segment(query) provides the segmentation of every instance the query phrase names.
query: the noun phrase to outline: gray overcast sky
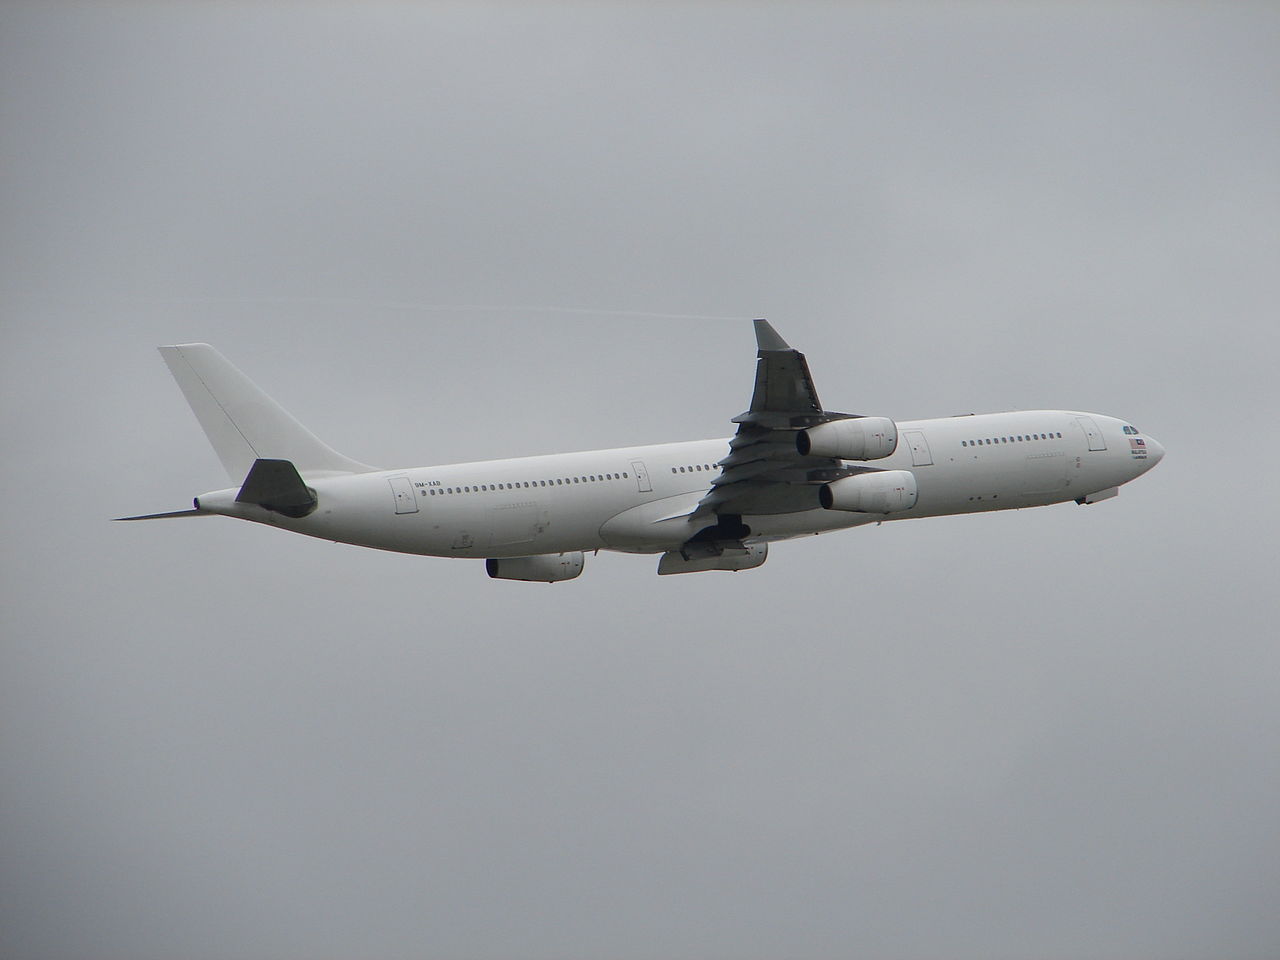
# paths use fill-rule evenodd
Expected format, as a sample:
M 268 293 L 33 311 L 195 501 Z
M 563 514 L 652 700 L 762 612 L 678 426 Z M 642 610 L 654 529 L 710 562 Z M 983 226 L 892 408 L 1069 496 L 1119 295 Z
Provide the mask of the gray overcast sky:
M 1280 720 L 1275 477 L 1280 236 L 1280 10 L 1267 4 L 709 4 L 113 3 L 0 6 L 0 538 L 0 955 L 17 958 L 929 958 L 1275 958 L 1280 950 Z M 153 346 L 210 340 L 326 440 L 354 458 L 391 466 L 726 435 L 751 391 L 751 316 L 767 316 L 808 357 L 827 406 L 900 418 L 1049 405 L 1129 417 L 1169 449 L 1160 467 L 1107 503 L 888 525 L 778 547 L 759 571 L 657 579 L 654 559 L 600 555 L 579 581 L 550 587 L 488 581 L 479 563 L 378 554 L 222 520 L 112 525 L 107 517 L 179 508 L 226 480 Z

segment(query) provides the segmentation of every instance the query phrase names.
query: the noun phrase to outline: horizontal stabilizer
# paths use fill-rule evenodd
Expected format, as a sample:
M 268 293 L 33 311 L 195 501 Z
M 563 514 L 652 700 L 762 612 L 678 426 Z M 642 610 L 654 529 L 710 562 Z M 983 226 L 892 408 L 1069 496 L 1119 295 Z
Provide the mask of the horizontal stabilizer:
M 207 516 L 212 516 L 210 512 L 198 509 L 186 510 L 128 517 L 114 518 L 112 522 L 184 517 Z
M 295 518 L 306 516 L 315 508 L 317 501 L 315 494 L 305 485 L 293 463 L 287 460 L 259 459 L 254 462 L 236 498 L 236 502 L 255 504 L 271 511 Z

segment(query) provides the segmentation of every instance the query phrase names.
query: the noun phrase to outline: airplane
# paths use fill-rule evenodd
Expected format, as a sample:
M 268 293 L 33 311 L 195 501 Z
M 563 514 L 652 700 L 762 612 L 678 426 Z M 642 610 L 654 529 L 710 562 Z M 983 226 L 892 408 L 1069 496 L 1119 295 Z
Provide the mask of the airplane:
M 585 553 L 603 551 L 659 555 L 657 574 L 747 570 L 764 564 L 770 543 L 881 522 L 1068 503 L 1093 504 L 1116 496 L 1120 486 L 1144 474 L 1164 457 L 1162 445 L 1127 422 L 1110 416 L 1067 410 L 1029 410 L 904 421 L 827 411 L 820 404 L 806 360 L 763 319 L 753 320 L 758 350 L 753 395 L 733 437 L 445 465 L 387 470 L 348 459 L 319 440 L 207 343 L 164 346 L 158 348 L 234 485 L 195 496 L 192 509 L 117 519 L 132 520 L 220 515 L 261 523 L 317 538 L 407 554 L 482 559 L 490 578 L 548 583 L 574 579 L 584 571 Z

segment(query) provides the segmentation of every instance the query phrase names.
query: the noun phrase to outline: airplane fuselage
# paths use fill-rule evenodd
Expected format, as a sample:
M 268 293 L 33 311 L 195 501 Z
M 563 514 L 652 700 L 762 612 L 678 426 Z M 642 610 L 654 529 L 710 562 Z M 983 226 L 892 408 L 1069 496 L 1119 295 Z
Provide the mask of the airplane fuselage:
M 599 549 L 656 554 L 681 548 L 706 523 L 691 516 L 721 470 L 717 465 L 731 451 L 728 438 L 350 474 L 311 474 L 305 479 L 315 495 L 315 507 L 307 516 L 293 518 L 251 503 L 236 502 L 237 487 L 197 497 L 197 509 L 268 524 L 313 537 L 403 553 L 445 557 L 502 558 Z M 1158 462 L 1164 452 L 1157 442 L 1118 418 L 1072 411 L 1040 410 L 899 421 L 897 451 L 875 462 L 875 469 L 912 471 L 919 495 L 911 509 L 883 514 L 821 508 L 815 482 L 812 508 L 786 513 L 742 513 L 751 542 L 777 541 L 890 520 L 930 517 L 1102 499 Z

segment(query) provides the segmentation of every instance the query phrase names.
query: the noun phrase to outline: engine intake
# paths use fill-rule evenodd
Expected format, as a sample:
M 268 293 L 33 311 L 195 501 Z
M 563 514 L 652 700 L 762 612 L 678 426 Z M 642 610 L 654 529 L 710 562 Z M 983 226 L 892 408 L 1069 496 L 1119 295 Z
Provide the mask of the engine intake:
M 537 582 L 556 582 L 573 579 L 579 576 L 584 568 L 584 556 L 582 551 L 511 558 L 486 559 L 486 572 L 490 578 Z
M 896 425 L 892 419 L 880 417 L 862 417 L 830 421 L 797 433 L 796 444 L 798 452 L 803 456 L 818 456 L 852 460 L 875 460 L 890 456 L 896 450 L 898 439 Z
M 885 514 L 908 510 L 917 502 L 917 485 L 915 476 L 911 471 L 896 470 L 864 473 L 840 479 L 819 488 L 819 502 L 824 509 Z

